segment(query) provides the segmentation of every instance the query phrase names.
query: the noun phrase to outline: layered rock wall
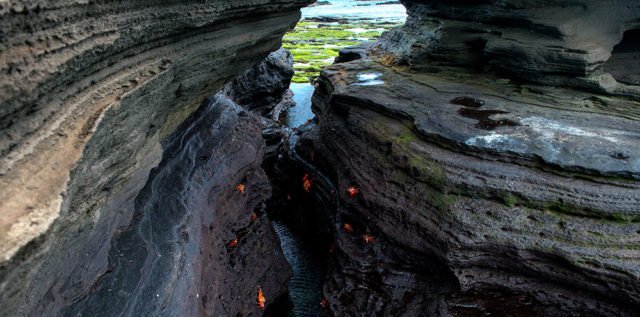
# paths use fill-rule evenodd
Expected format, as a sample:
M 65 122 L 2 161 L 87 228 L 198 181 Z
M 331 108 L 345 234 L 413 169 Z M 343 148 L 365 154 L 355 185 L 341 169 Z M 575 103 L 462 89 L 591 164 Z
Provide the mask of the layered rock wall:
M 548 84 L 582 87 L 608 93 L 639 95 L 639 88 L 627 85 L 638 79 L 637 60 L 639 49 L 635 44 L 640 23 L 638 17 L 640 6 L 637 1 L 527 1 L 429 1 L 408 0 L 402 1 L 408 9 L 409 17 L 406 26 L 386 35 L 387 41 L 380 42 L 378 48 L 390 54 L 400 63 L 407 63 L 416 68 L 429 68 L 438 64 L 463 65 L 470 68 L 491 69 L 525 80 Z M 621 71 L 619 65 L 628 65 L 625 71 Z
M 260 282 L 271 300 L 282 291 L 288 270 L 266 218 L 250 222 L 270 190 L 260 166 L 263 150 L 259 121 L 221 95 L 201 106 L 202 100 L 279 47 L 282 34 L 299 20 L 299 8 L 311 1 L 248 1 L 114 1 L 110 2 L 46 1 L 13 1 L 0 3 L 2 31 L 0 75 L 0 214 L 0 305 L 4 314 L 15 316 L 82 314 L 99 315 L 254 315 L 256 284 Z M 229 251 L 225 245 L 237 236 L 241 247 Z M 242 195 L 233 189 L 241 181 L 249 189 Z
M 336 217 L 337 253 L 324 289 L 334 315 L 432 316 L 634 316 L 640 308 L 640 223 L 640 104 L 632 80 L 593 85 L 600 78 L 621 78 L 634 72 L 635 45 L 622 39 L 634 35 L 640 13 L 637 2 L 545 1 L 406 1 L 410 19 L 405 26 L 387 34 L 370 50 L 368 58 L 333 65 L 323 71 L 312 104 L 320 125 L 305 137 L 315 143 L 315 159 L 335 177 L 341 204 Z M 345 190 L 350 186 L 359 187 L 359 194 L 351 198 Z M 607 67 L 612 52 L 620 57 Z M 365 233 L 374 240 L 363 240 Z

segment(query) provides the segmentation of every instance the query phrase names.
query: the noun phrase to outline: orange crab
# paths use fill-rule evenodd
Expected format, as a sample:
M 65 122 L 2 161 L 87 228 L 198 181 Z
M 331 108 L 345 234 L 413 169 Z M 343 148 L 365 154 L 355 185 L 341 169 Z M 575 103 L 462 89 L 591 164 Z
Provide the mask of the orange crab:
M 239 184 L 235 187 L 237 191 L 241 192 L 239 193 L 244 193 L 245 189 L 245 185 L 241 183 Z
M 347 188 L 347 192 L 350 197 L 353 198 L 358 195 L 359 191 L 359 189 L 358 188 L 354 186 L 351 186 Z
M 232 240 L 228 243 L 228 247 L 233 248 L 237 247 L 239 243 L 239 242 L 238 238 L 236 238 Z
M 257 291 L 258 291 L 257 296 L 257 304 L 259 308 L 263 310 L 265 308 L 266 298 L 264 294 L 264 293 L 260 287 L 259 285 Z
M 370 244 L 375 242 L 375 237 L 369 234 L 365 234 L 361 236 L 363 240 L 366 244 Z
M 343 226 L 342 225 L 344 231 L 348 233 L 352 233 L 353 231 L 353 227 L 352 225 L 348 223 L 344 223 Z
M 306 173 L 303 177 L 303 187 L 306 192 L 310 192 L 311 191 L 312 181 L 311 177 L 307 174 Z

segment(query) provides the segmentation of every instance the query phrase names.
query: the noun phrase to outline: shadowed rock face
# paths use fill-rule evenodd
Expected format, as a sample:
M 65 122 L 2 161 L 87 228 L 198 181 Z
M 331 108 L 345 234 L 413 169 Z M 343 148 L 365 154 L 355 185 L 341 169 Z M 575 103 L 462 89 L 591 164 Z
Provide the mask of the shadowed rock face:
M 462 84 L 459 77 L 448 79 L 393 71 L 367 61 L 334 65 L 324 72 L 314 105 L 319 116 L 321 141 L 317 143 L 316 154 L 326 159 L 336 175 L 342 198 L 341 219 L 359 228 L 354 235 L 338 231 L 338 247 L 342 249 L 335 264 L 333 278 L 327 283 L 326 290 L 335 303 L 336 315 L 356 311 L 374 311 L 380 314 L 413 316 L 422 311 L 443 315 L 444 299 L 460 291 L 500 289 L 522 294 L 525 301 L 536 301 L 553 308 L 529 316 L 562 316 L 568 314 L 633 315 L 623 307 L 637 307 L 640 293 L 636 281 L 640 275 L 639 232 L 640 188 L 632 170 L 624 169 L 622 174 L 606 172 L 613 166 L 633 168 L 633 156 L 607 156 L 613 145 L 595 135 L 582 136 L 580 131 L 607 131 L 599 125 L 611 123 L 629 130 L 614 130 L 630 138 L 638 134 L 638 126 L 624 118 L 606 115 L 599 121 L 579 121 L 584 114 L 578 111 L 573 115 L 547 108 L 565 100 L 551 92 L 540 100 L 557 100 L 537 105 L 528 104 L 527 111 L 543 113 L 531 117 L 558 123 L 542 125 L 545 132 L 532 132 L 536 125 L 521 116 L 517 124 L 500 126 L 488 131 L 477 126 L 478 121 L 459 114 L 460 105 L 451 104 L 449 100 L 474 92 L 471 96 L 486 101 L 481 108 L 500 109 L 502 113 L 489 116 L 497 120 L 522 108 L 519 93 L 505 99 L 497 84 L 491 88 L 475 85 L 481 78 L 477 73 Z M 356 73 L 382 71 L 385 83 L 377 86 L 357 86 Z M 602 161 L 591 171 L 575 166 L 583 156 Z M 542 149 L 558 161 L 547 163 L 533 152 Z M 347 196 L 346 187 L 357 185 L 361 193 L 355 200 Z M 359 235 L 369 232 L 377 238 L 373 245 L 365 245 Z M 574 125 L 568 126 L 555 115 L 575 119 Z M 481 144 L 467 141 L 483 138 L 494 141 Z M 621 151 L 637 143 L 626 144 L 620 140 Z
M 261 166 L 264 147 L 261 137 L 261 126 L 259 120 L 219 94 L 185 121 L 166 142 L 161 163 L 151 173 L 147 182 L 134 201 L 134 210 L 131 221 L 127 226 L 118 228 L 110 246 L 107 271 L 95 281 L 89 294 L 63 310 L 61 315 L 128 315 L 233 316 L 238 313 L 247 314 L 258 311 L 255 304 L 256 288 L 259 284 L 271 298 L 286 291 L 286 282 L 290 272 L 264 211 L 264 202 L 270 195 L 270 186 Z M 245 193 L 237 191 L 235 186 L 240 183 L 245 185 Z M 237 247 L 228 244 L 238 238 Z M 62 287 L 60 293 L 65 294 L 70 290 Z M 252 213 L 260 216 L 252 221 Z
M 604 94 L 601 87 L 583 85 L 584 79 L 605 74 L 602 66 L 612 51 L 620 56 L 609 67 L 614 78 L 629 76 L 634 66 L 625 72 L 620 68 L 636 45 L 623 41 L 614 49 L 626 29 L 632 28 L 640 13 L 636 2 L 589 2 L 576 6 L 575 2 L 551 1 L 536 6 L 530 1 L 405 1 L 411 18 L 405 26 L 384 36 L 369 52 L 369 58 L 334 65 L 323 71 L 312 103 L 320 125 L 304 137 L 315 144 L 315 157 L 330 175 L 334 175 L 340 198 L 336 229 L 338 251 L 324 289 L 335 316 L 487 316 L 635 316 L 640 308 L 640 123 L 637 86 L 622 82 Z M 346 188 L 356 185 L 361 192 L 354 198 L 347 196 Z M 593 38 L 578 52 L 579 40 L 593 33 Z M 365 243 L 362 234 L 374 235 L 374 243 Z M 353 233 L 340 229 L 344 223 L 352 224 Z M 485 45 L 476 47 L 472 39 L 484 39 Z M 540 83 L 564 83 L 549 87 Z M 579 8 L 583 14 L 570 14 Z
M 94 315 L 249 315 L 256 314 L 255 300 L 257 283 L 261 285 L 270 301 L 283 292 L 288 270 L 266 218 L 261 217 L 260 207 L 270 190 L 260 166 L 264 149 L 260 122 L 221 95 L 201 107 L 202 100 L 276 49 L 284 32 L 299 19 L 299 8 L 311 1 L 246 1 L 115 1 L 104 3 L 69 1 L 13 1 L 0 5 L 2 31 L 0 77 L 0 200 L 0 305 L 4 314 L 12 316 L 73 314 Z M 248 189 L 243 196 L 233 189 L 241 181 Z M 228 250 L 225 245 L 237 236 L 239 247 Z M 256 222 L 249 221 L 254 210 L 259 214 Z
M 225 87 L 225 91 L 233 101 L 240 105 L 263 116 L 277 118 L 279 112 L 283 110 L 276 107 L 283 102 L 283 96 L 288 92 L 292 77 L 294 73 L 293 66 L 293 58 L 290 52 L 284 49 L 280 49 L 272 53 L 264 60 L 240 76 L 236 78 Z M 269 112 L 274 112 L 270 116 Z
M 617 81 L 632 85 L 640 85 L 640 63 L 637 62 L 640 60 L 640 28 L 631 30 L 625 32 L 622 41 L 615 46 L 609 59 L 604 66 L 604 70 L 610 73 Z

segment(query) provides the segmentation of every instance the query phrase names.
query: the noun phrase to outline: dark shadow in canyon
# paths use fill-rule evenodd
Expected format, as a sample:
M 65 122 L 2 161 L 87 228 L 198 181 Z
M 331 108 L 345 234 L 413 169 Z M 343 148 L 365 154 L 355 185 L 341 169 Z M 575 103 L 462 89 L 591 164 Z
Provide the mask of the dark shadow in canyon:
M 610 73 L 618 81 L 626 84 L 635 85 L 640 85 L 640 56 L 640 29 L 635 29 L 624 32 L 621 42 L 616 45 L 613 50 L 611 56 L 604 66 L 605 71 Z
M 334 212 L 336 207 L 331 198 L 334 194 L 318 175 L 319 169 L 310 170 L 308 164 L 309 157 L 305 158 L 305 163 L 291 156 L 294 149 L 288 149 L 284 141 L 277 156 L 265 160 L 263 167 L 271 180 L 272 196 L 267 202 L 267 213 L 280 240 L 281 246 L 293 272 L 289 285 L 288 293 L 267 308 L 265 315 L 274 316 L 326 316 L 323 305 L 323 287 L 329 258 L 335 250 L 332 226 Z M 305 188 L 305 179 L 309 187 Z

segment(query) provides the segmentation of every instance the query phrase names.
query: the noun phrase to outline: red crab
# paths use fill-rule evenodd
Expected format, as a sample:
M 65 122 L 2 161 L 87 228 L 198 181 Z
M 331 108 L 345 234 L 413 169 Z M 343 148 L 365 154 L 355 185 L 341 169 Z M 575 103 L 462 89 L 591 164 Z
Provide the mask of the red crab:
M 266 298 L 264 294 L 264 293 L 260 287 L 259 285 L 257 291 L 258 291 L 257 296 L 257 304 L 259 308 L 263 310 L 265 308 Z
M 312 180 L 308 174 L 305 174 L 303 177 L 303 187 L 306 192 L 311 192 Z
M 366 244 L 370 244 L 375 242 L 375 237 L 369 234 L 365 234 L 361 236 L 363 240 Z
M 320 306 L 324 309 L 328 309 L 329 307 L 329 301 L 325 298 L 323 298 L 320 303 Z
M 350 197 L 353 198 L 358 195 L 359 191 L 359 189 L 358 188 L 354 186 L 351 186 L 347 188 L 347 192 Z

